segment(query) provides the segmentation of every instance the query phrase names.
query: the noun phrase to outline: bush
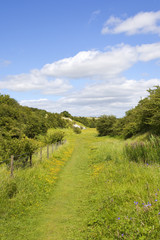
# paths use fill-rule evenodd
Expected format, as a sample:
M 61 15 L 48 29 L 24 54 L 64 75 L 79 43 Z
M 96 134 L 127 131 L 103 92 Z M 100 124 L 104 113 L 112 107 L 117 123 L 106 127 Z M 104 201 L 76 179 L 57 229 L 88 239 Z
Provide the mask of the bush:
M 52 130 L 48 130 L 47 134 L 45 138 L 45 143 L 50 144 L 56 143 L 58 142 L 62 142 L 64 138 L 65 134 L 63 131 L 57 129 L 55 130 L 50 129 Z
M 33 154 L 33 153 L 37 148 L 38 150 L 39 145 L 38 145 L 37 141 L 36 141 L 32 139 L 26 138 L 28 137 L 24 137 L 20 139 L 13 138 L 15 139 L 5 139 L 1 138 L 0 145 L 0 155 L 1 160 L 3 160 L 7 159 L 11 157 L 11 155 L 15 155 L 14 156 L 17 161 L 20 157 L 19 155 L 25 154 L 29 155 Z
M 114 125 L 116 122 L 116 117 L 111 115 L 112 116 L 108 116 L 104 115 L 100 117 L 97 121 L 97 126 L 96 126 L 98 133 L 99 131 L 99 136 L 103 136 L 110 135 L 110 136 L 114 135 Z
M 80 134 L 81 133 L 81 129 L 78 127 L 73 127 L 73 131 L 77 134 Z

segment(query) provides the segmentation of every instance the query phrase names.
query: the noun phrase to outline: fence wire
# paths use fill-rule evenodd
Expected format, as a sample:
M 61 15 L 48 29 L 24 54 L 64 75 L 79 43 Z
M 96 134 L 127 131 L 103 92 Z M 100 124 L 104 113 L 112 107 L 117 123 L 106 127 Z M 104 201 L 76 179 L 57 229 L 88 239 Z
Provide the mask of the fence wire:
M 11 160 L 9 159 L 4 160 L 0 161 L 0 165 L 9 161 Z
M 31 155 L 38 154 L 42 151 L 40 150 L 38 151 L 31 153 L 33 154 L 27 153 L 20 154 L 18 155 L 14 155 L 14 158 L 15 162 L 19 162 L 19 164 L 21 160 L 23 163 L 28 163 L 29 158 Z M 61 144 L 65 144 L 67 142 L 66 138 L 64 141 L 55 143 L 56 144 L 49 145 L 52 146 L 52 151 L 54 146 L 54 150 L 56 150 Z M 3 160 L 0 161 L 0 165 L 4 163 L 10 163 L 11 159 L 11 158 Z M 21 157 L 23 158 L 18 158 Z M 43 152 L 43 149 L 42 150 Z

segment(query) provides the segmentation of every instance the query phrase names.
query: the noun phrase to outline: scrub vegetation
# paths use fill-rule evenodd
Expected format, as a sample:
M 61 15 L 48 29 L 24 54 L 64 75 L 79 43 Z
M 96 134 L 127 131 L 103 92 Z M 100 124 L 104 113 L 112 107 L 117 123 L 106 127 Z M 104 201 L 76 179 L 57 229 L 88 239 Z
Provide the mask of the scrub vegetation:
M 160 120 L 159 122 L 160 116 L 160 87 L 158 86 L 153 89 L 148 89 L 149 96 L 139 101 L 138 105 L 134 108 L 126 112 L 126 113 L 125 117 L 121 118 L 117 118 L 114 116 L 107 116 L 105 115 L 100 117 L 97 122 L 97 129 L 99 133 L 100 136 L 106 136 L 104 135 L 115 136 L 119 136 L 126 139 L 134 136 L 138 134 L 150 133 L 151 134 L 160 135 Z
M 28 127 L 22 124 L 21 134 L 15 136 L 9 119 L 3 126 L 1 121 L 2 135 L 1 133 L 2 142 L 10 141 L 9 150 L 11 154 L 12 144 L 18 150 L 18 144 L 24 142 L 24 147 L 29 146 L 33 152 L 41 146 L 66 139 L 66 143 L 56 148 L 48 160 L 45 156 L 41 162 L 39 155 L 33 154 L 33 163 L 31 168 L 18 168 L 14 170 L 14 177 L 11 177 L 8 165 L 4 163 L 0 165 L 0 239 L 5 240 L 20 240 L 24 239 L 29 240 L 95 240 L 136 239 L 160 240 L 160 143 L 158 122 L 160 91 L 158 86 L 153 90 L 149 90 L 150 95 L 144 99 L 122 119 L 117 119 L 113 116 L 103 116 L 98 119 L 89 119 L 97 126 L 97 130 L 93 128 L 82 129 L 80 134 L 74 132 L 70 122 L 62 118 L 60 123 L 65 125 L 49 128 L 49 124 L 44 133 L 38 132 L 34 137 L 23 132 Z M 76 121 L 67 111 L 61 113 L 61 117 L 69 118 Z M 29 109 L 30 113 L 36 111 L 38 116 L 40 110 Z M 47 124 L 48 119 L 46 111 L 43 116 Z M 16 121 L 13 121 L 16 127 Z M 7 130 L 7 126 L 11 127 Z M 25 145 L 28 140 L 29 143 Z

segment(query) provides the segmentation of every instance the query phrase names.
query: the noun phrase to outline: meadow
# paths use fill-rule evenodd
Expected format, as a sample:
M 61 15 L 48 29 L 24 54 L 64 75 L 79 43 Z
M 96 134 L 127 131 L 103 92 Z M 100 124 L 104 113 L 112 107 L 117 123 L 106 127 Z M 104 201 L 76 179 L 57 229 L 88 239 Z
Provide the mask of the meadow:
M 126 144 L 131 144 L 132 140 L 125 141 L 121 139 L 110 137 L 99 137 L 95 129 L 89 129 L 83 130 L 81 134 L 76 134 L 70 129 L 66 129 L 66 135 L 67 143 L 58 148 L 49 159 L 44 159 L 41 163 L 35 155 L 32 168 L 20 169 L 15 170 L 15 174 L 14 178 L 10 178 L 10 172 L 4 164 L 0 168 L 0 240 L 20 240 L 24 239 L 31 240 L 72 240 L 87 240 L 142 239 L 160 239 L 160 170 L 158 162 L 139 161 L 134 161 L 126 152 Z

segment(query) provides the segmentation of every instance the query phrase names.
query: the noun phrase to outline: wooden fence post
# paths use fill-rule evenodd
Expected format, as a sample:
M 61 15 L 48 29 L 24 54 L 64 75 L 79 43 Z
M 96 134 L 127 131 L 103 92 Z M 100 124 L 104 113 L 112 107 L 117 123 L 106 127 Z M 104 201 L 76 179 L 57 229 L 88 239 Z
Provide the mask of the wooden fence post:
M 32 154 L 30 154 L 29 158 L 30 156 L 30 168 L 32 165 Z
M 14 160 L 14 156 L 12 154 L 11 159 L 11 177 L 13 177 L 13 170 L 14 170 L 13 166 Z
M 47 145 L 47 159 L 49 159 L 49 145 Z
M 40 161 L 42 161 L 42 146 L 40 149 Z
M 55 147 L 56 151 L 58 146 L 57 145 L 57 141 L 55 144 Z

